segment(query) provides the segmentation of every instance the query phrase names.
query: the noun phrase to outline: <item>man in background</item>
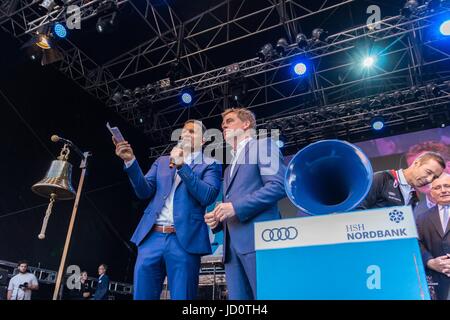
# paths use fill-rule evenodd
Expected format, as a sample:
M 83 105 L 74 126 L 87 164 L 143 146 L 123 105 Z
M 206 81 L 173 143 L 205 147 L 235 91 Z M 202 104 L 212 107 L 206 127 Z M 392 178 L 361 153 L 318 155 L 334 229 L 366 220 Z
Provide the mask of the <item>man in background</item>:
M 446 167 L 445 172 L 450 173 L 450 147 L 441 142 L 433 141 L 427 141 L 411 146 L 405 156 L 408 167 L 412 164 L 416 158 L 426 152 L 434 152 L 440 154 L 446 163 Z M 435 206 L 435 201 L 431 195 L 431 184 L 422 187 L 418 187 L 417 190 L 418 192 L 423 194 L 424 196 L 417 205 L 414 210 L 414 215 L 417 220 L 418 216 L 431 208 Z
M 437 205 L 420 215 L 417 220 L 417 226 L 423 262 L 426 268 L 428 274 L 430 274 L 434 282 L 437 282 L 436 293 L 437 299 L 442 300 L 449 300 L 450 276 L 450 227 L 449 223 L 450 205 L 450 174 L 444 173 L 440 178 L 433 181 L 431 188 L 432 197 L 436 200 Z
M 109 288 L 109 278 L 106 274 L 107 269 L 107 265 L 103 264 L 101 264 L 98 269 L 98 271 L 99 277 L 97 287 L 94 296 L 93 300 L 108 300 Z
M 412 205 L 413 211 L 418 202 L 416 190 L 429 184 L 440 176 L 444 170 L 446 165 L 444 160 L 439 154 L 432 152 L 425 152 L 415 159 L 411 165 L 405 169 L 380 171 L 375 173 L 371 187 L 368 194 L 365 199 L 357 208 L 363 210 L 375 208 L 380 208 L 396 206 Z
M 20 261 L 18 264 L 18 269 L 19 273 L 13 277 L 11 279 L 9 283 L 7 297 L 8 300 L 31 300 L 32 292 L 39 289 L 38 281 L 36 277 L 33 273 L 28 272 L 28 262 L 24 261 Z

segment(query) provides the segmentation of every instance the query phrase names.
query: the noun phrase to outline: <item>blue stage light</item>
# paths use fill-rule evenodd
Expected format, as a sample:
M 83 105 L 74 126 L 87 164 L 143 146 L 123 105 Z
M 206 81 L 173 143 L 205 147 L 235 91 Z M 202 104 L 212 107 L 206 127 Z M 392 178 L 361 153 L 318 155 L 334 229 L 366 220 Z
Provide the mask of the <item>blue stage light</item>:
M 193 96 L 191 92 L 185 91 L 184 90 L 181 94 L 181 100 L 183 104 L 187 105 L 191 104 L 193 100 Z
M 308 68 L 304 62 L 297 62 L 296 64 L 295 62 L 293 69 L 295 73 L 295 74 L 300 76 L 305 74 L 306 73 Z
M 57 37 L 61 38 L 65 38 L 67 35 L 67 31 L 65 27 L 60 23 L 56 23 L 54 26 L 54 32 Z
M 441 34 L 445 36 L 450 36 L 450 20 L 446 20 L 441 24 L 439 29 Z
M 385 125 L 384 120 L 382 117 L 374 117 L 371 121 L 371 125 L 374 131 L 379 131 L 383 129 Z

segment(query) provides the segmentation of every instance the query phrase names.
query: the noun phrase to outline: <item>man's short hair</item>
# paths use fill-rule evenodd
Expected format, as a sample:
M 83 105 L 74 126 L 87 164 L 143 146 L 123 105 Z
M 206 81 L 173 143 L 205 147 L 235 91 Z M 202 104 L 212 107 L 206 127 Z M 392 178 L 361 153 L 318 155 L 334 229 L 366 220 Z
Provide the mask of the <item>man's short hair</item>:
M 418 161 L 421 165 L 422 164 L 430 160 L 434 160 L 435 161 L 444 169 L 446 168 L 446 164 L 444 160 L 441 155 L 435 152 L 425 152 L 415 159 L 414 161 Z
M 106 272 L 108 270 L 108 266 L 105 264 L 100 264 L 101 265 L 98 267 L 103 266 L 105 270 Z
M 449 161 L 450 159 L 450 147 L 441 142 L 435 141 L 424 141 L 424 142 L 411 146 L 406 154 L 406 157 L 409 158 L 414 156 L 419 155 L 425 152 L 434 152 L 439 154 L 444 160 Z
M 202 121 L 194 119 L 190 119 L 188 120 L 184 123 L 183 127 L 190 123 L 192 123 L 196 124 L 200 126 L 202 130 L 202 136 L 205 135 L 207 129 L 206 128 L 202 122 Z
M 227 109 L 221 114 L 223 118 L 230 113 L 236 113 L 237 117 L 242 121 L 249 121 L 250 123 L 250 129 L 256 129 L 256 120 L 255 116 L 253 112 L 246 108 L 231 108 Z
M 24 260 L 22 260 L 18 262 L 17 267 L 18 267 L 23 264 L 26 264 L 28 266 L 29 265 L 28 261 Z

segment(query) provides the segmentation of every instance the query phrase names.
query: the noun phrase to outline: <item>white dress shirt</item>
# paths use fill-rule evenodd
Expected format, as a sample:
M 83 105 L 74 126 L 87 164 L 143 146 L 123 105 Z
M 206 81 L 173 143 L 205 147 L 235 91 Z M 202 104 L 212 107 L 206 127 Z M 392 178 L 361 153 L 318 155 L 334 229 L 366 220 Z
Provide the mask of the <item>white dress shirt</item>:
M 405 202 L 404 203 L 406 206 L 410 201 L 412 197 L 411 192 L 412 191 L 414 191 L 413 187 L 410 186 L 407 181 L 405 177 L 402 169 L 401 169 L 397 171 L 399 182 L 400 189 Z
M 450 209 L 450 205 L 438 205 L 440 219 L 442 228 L 444 232 L 445 233 L 449 219 Z
M 155 224 L 159 225 L 170 226 L 174 225 L 173 214 L 173 200 L 175 191 L 177 187 L 181 180 L 181 179 L 177 173 L 175 173 L 174 181 L 170 192 L 166 199 L 166 200 L 162 209 L 156 220 Z M 201 150 L 189 154 L 184 157 L 184 164 L 190 165 L 196 158 L 202 154 Z M 124 163 L 127 168 L 132 165 L 135 160 L 135 158 L 131 160 Z
M 252 140 L 252 137 L 248 137 L 238 143 L 237 148 L 236 150 L 232 149 L 231 151 L 231 155 L 233 156 L 231 164 L 230 173 L 230 177 L 232 176 L 234 168 L 241 153 L 244 149 L 247 143 L 251 140 Z

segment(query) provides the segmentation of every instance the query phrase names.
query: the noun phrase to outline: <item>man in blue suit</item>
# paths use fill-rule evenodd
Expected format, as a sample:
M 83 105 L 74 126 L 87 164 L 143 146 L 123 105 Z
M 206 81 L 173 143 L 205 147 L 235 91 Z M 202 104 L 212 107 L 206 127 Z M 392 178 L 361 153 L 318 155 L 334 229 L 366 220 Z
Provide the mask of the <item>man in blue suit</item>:
M 229 298 L 234 300 L 241 299 L 250 300 L 256 298 L 256 259 L 254 239 L 254 222 L 280 219 L 277 202 L 286 196 L 284 186 L 285 167 L 281 153 L 271 139 L 259 139 L 254 138 L 256 123 L 254 114 L 246 108 L 227 109 L 222 115 L 223 119 L 222 127 L 225 140 L 231 145 L 233 158 L 230 165 L 225 169 L 223 191 L 224 195 L 222 204 L 218 205 L 212 212 L 205 215 L 205 220 L 214 232 L 224 228 L 224 258 Z
M 109 282 L 110 284 L 109 278 L 106 274 L 107 269 L 107 265 L 103 264 L 101 264 L 98 268 L 98 272 L 99 276 L 97 285 L 93 300 L 108 300 L 109 288 Z
M 160 298 L 164 279 L 167 274 L 170 293 L 172 299 L 195 299 L 197 294 L 201 256 L 212 253 L 207 226 L 204 221 L 204 215 L 206 207 L 215 201 L 220 189 L 221 179 L 221 166 L 209 158 L 204 157 L 202 153 L 204 127 L 200 121 L 190 120 L 184 124 L 181 135 L 181 142 L 171 152 L 170 156 L 158 157 L 145 177 L 138 163 L 128 142 L 116 143 L 116 154 L 125 161 L 125 169 L 137 196 L 141 199 L 151 199 L 131 240 L 138 246 L 138 254 L 134 274 L 134 300 L 154 300 Z
M 450 175 L 444 172 L 440 177 L 432 182 L 431 194 L 437 205 L 417 217 L 416 221 L 423 262 L 426 268 L 427 273 L 432 277 L 433 281 L 439 285 L 435 288 L 436 294 L 436 298 L 440 300 L 450 300 L 450 225 L 449 221 L 450 217 Z

